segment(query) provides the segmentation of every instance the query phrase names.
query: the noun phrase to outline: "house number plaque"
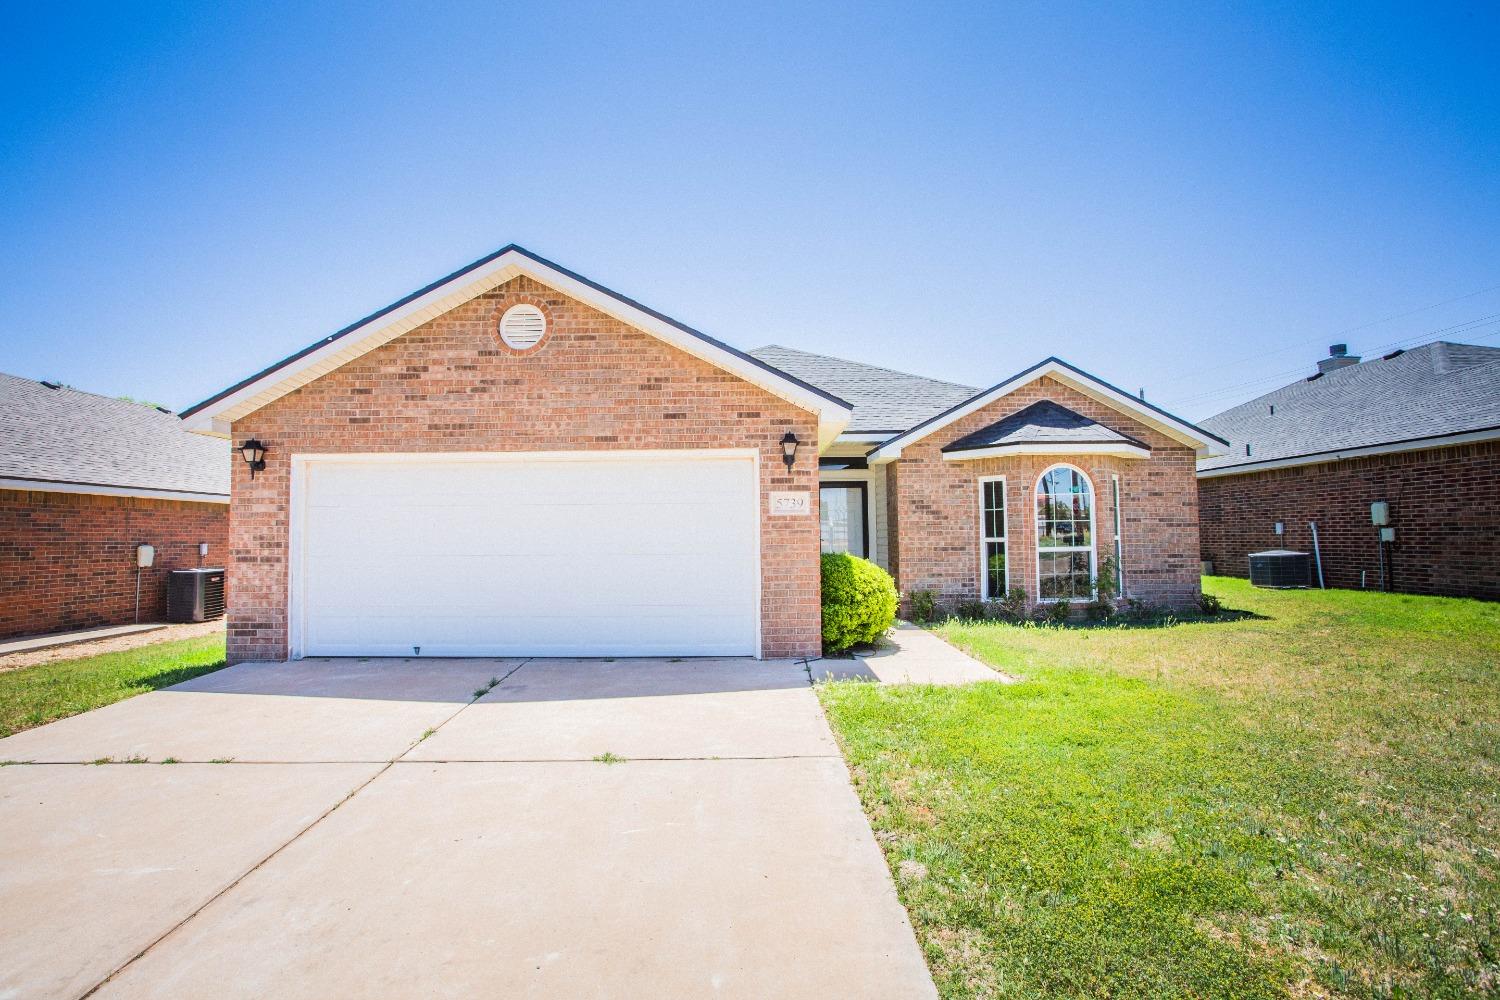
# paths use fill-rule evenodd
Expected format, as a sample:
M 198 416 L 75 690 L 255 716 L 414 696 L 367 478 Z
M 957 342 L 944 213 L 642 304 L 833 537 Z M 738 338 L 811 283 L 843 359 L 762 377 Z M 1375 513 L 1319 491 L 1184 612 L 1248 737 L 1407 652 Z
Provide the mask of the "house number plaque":
M 810 494 L 805 491 L 800 492 L 771 492 L 769 496 L 770 514 L 774 516 L 798 516 L 810 514 Z

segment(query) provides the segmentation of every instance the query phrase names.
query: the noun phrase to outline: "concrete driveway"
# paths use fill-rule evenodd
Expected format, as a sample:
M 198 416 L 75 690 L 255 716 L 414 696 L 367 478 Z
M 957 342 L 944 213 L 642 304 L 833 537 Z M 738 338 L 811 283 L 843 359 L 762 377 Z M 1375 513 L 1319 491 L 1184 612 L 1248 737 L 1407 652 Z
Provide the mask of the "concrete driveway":
M 246 664 L 2 740 L 0 760 L 34 762 L 0 767 L 0 997 L 100 997 L 931 997 L 936 992 L 813 692 L 806 664 L 736 660 L 306 660 L 288 664 Z

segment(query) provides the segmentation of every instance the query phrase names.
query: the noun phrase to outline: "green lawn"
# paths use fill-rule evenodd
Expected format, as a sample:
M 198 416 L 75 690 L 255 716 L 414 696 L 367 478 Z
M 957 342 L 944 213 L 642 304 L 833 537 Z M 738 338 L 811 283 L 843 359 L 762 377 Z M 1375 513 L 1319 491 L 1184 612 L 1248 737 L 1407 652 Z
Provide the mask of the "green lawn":
M 161 643 L 129 650 L 33 666 L 0 673 L 0 737 L 125 699 L 137 694 L 166 687 L 225 666 L 225 642 L 222 634 Z
M 939 633 L 1022 682 L 957 689 L 884 688 L 849 682 L 819 689 L 944 997 L 1450 997 L 1500 994 L 1500 604 L 1346 591 L 1259 591 L 1236 579 L 1208 578 L 1205 588 L 1250 617 L 1149 627 L 1047 627 L 949 623 Z

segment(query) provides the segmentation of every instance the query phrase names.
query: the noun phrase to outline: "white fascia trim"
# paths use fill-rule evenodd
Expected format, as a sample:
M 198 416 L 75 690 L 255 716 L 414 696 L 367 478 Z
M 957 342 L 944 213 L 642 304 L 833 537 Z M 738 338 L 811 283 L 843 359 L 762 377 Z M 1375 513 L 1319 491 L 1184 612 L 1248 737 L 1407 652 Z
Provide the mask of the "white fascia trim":
M 1248 474 L 1277 469 L 1337 462 L 1361 457 L 1427 450 L 1464 444 L 1500 440 L 1500 427 L 1485 430 L 1386 444 L 1336 450 L 1250 464 L 1197 471 L 1197 478 L 1205 479 Z
M 143 498 L 198 502 L 216 504 L 227 504 L 231 501 L 228 494 L 202 493 L 144 488 L 6 478 L 0 478 L 0 488 L 26 491 Z
M 365 328 L 352 331 L 183 419 L 187 430 L 227 438 L 228 424 L 469 300 L 523 274 L 761 388 L 819 416 L 819 447 L 831 443 L 848 423 L 853 407 L 839 404 L 744 359 L 518 251 L 511 250 L 482 265 L 373 320 Z
M 416 462 L 425 463 L 525 462 L 540 461 L 576 461 L 585 462 L 653 460 L 743 460 L 758 459 L 760 452 L 754 448 L 711 449 L 572 450 L 566 451 L 450 452 L 434 451 L 412 452 L 332 452 L 326 453 L 296 452 L 289 457 L 294 466 L 310 463 L 387 464 Z
M 1150 449 L 1128 444 L 1087 444 L 1065 445 L 1034 443 L 1020 443 L 979 449 L 970 449 L 953 452 L 943 452 L 944 461 L 962 461 L 1014 455 L 1100 455 L 1139 459 L 1150 458 Z
M 904 446 L 915 442 L 973 413 L 1025 385 L 1044 377 L 1050 377 L 1104 404 L 1127 414 L 1171 438 L 1195 449 L 1200 460 L 1225 454 L 1225 446 L 1188 425 L 1144 405 L 1137 399 L 1094 379 L 1082 379 L 1070 368 L 1054 360 L 1049 360 L 979 395 L 937 419 L 895 437 L 869 454 L 869 462 L 883 465 L 900 457 Z
M 892 439 L 895 435 L 894 433 L 846 432 L 840 434 L 835 443 L 864 444 L 878 444 Z

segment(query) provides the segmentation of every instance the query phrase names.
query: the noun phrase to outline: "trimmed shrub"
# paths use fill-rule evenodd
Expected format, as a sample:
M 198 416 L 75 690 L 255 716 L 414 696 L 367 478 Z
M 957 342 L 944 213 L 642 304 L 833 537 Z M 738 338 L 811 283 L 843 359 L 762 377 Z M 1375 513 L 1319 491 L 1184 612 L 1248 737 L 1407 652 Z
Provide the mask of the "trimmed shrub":
M 822 603 L 822 639 L 825 652 L 840 652 L 858 644 L 872 642 L 893 626 L 899 596 L 893 580 L 887 572 L 873 563 L 846 553 L 825 553 L 821 559 Z
M 956 608 L 956 614 L 959 619 L 967 621 L 983 621 L 988 619 L 987 608 L 984 602 L 975 600 L 965 600 L 958 602 Z
M 1030 608 L 1029 598 L 1025 590 L 1018 586 L 1010 588 L 1002 598 L 991 601 L 992 617 L 1013 622 L 1019 622 L 1027 619 Z

